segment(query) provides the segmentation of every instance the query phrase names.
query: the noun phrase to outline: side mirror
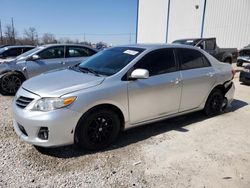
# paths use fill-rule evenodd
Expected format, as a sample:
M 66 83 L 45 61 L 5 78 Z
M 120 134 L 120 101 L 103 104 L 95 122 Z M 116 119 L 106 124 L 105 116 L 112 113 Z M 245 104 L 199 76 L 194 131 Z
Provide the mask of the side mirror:
M 149 78 L 149 71 L 145 69 L 136 69 L 131 73 L 130 78 L 133 79 L 145 79 Z
M 35 54 L 36 55 L 31 56 L 30 60 L 33 61 L 35 61 L 41 59 L 40 56 Z

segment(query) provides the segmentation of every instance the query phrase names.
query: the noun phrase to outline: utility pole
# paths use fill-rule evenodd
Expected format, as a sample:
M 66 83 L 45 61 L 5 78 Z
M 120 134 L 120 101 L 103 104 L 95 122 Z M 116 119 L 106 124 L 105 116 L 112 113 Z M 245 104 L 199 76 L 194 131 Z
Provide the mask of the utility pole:
M 84 32 L 84 43 L 86 41 L 86 37 Z
M 2 31 L 1 18 L 0 20 L 0 34 L 1 40 L 1 44 L 3 44 L 3 38 Z
M 12 34 L 14 45 L 16 43 L 15 36 L 14 24 L 13 17 L 11 18 L 12 26 Z

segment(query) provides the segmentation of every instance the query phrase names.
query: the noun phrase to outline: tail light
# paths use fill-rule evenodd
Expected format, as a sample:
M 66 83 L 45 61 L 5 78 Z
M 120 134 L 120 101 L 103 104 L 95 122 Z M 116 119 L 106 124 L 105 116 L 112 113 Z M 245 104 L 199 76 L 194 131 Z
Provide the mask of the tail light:
M 234 77 L 236 73 L 236 72 L 233 68 L 231 71 L 232 75 L 232 79 L 234 79 Z

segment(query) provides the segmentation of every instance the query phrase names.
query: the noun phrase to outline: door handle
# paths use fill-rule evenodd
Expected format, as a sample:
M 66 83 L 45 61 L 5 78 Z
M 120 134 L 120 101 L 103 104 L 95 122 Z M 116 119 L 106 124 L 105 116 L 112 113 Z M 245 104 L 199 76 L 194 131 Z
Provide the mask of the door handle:
M 207 76 L 212 77 L 214 76 L 214 73 L 213 72 L 209 72 L 208 74 L 207 72 Z
M 176 85 L 180 83 L 178 82 L 182 81 L 178 78 L 175 79 L 170 81 L 172 83 L 176 84 Z

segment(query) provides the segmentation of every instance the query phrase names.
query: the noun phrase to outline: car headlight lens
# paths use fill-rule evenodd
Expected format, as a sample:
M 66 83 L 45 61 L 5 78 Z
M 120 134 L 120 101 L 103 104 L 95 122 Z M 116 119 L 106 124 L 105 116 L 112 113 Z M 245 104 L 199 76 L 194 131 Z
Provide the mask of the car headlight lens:
M 43 111 L 45 112 L 50 111 L 61 108 L 65 107 L 73 103 L 76 99 L 76 97 L 71 97 L 67 98 L 43 98 L 36 101 L 30 105 L 29 109 L 33 111 Z

